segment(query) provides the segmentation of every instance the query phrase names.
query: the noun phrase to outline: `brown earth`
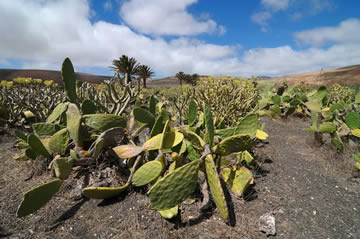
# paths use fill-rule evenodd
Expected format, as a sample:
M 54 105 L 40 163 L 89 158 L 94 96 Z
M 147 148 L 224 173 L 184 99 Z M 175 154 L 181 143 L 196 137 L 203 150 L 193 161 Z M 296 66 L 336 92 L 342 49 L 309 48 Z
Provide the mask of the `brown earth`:
M 276 77 L 269 79 L 269 80 L 277 82 L 288 81 L 290 85 L 296 85 L 302 82 L 309 85 L 318 85 L 316 86 L 338 83 L 342 85 L 360 85 L 360 65 L 353 65 L 355 66 L 350 66 L 334 69 L 324 70 L 313 72 Z
M 77 179 L 70 178 L 60 192 L 43 208 L 32 215 L 22 218 L 15 218 L 16 210 L 22 199 L 23 192 L 39 184 L 50 180 L 49 174 L 35 175 L 28 181 L 31 170 L 29 162 L 17 162 L 11 158 L 19 151 L 12 147 L 13 137 L 5 134 L 0 136 L 0 145 L 2 153 L 0 159 L 0 237 L 11 238 L 166 238 L 266 238 L 265 234 L 258 230 L 258 218 L 265 213 L 272 213 L 276 219 L 277 235 L 273 238 L 360 238 L 360 180 L 353 175 L 351 153 L 360 150 L 347 145 L 344 154 L 339 154 L 327 143 L 321 146 L 314 143 L 313 136 L 303 130 L 309 126 L 310 122 L 296 118 L 292 118 L 286 121 L 262 119 L 266 124 L 266 130 L 269 134 L 268 144 L 259 145 L 254 151 L 260 166 L 255 172 L 255 185 L 251 188 L 243 199 L 228 196 L 232 217 L 231 225 L 226 225 L 221 219 L 217 210 L 204 213 L 199 212 L 199 199 L 194 205 L 181 205 L 181 216 L 173 220 L 165 220 L 156 212 L 148 209 L 148 200 L 144 190 L 130 190 L 124 195 L 115 199 L 102 201 L 81 199 L 77 201 L 71 199 L 71 193 L 77 184 Z

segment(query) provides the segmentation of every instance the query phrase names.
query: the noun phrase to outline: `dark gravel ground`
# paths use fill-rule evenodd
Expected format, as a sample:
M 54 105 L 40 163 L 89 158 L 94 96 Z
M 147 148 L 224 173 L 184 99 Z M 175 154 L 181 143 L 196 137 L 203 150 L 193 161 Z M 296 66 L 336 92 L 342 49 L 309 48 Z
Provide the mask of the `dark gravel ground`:
M 338 154 L 329 143 L 321 146 L 315 144 L 311 135 L 303 131 L 310 123 L 294 117 L 286 121 L 280 120 L 274 121 L 263 119 L 266 124 L 266 130 L 269 134 L 269 143 L 255 149 L 255 154 L 261 165 L 255 176 L 255 185 L 242 200 L 232 196 L 230 204 L 234 214 L 233 226 L 225 225 L 216 210 L 201 214 L 199 209 L 200 202 L 181 206 L 181 216 L 171 221 L 164 220 L 157 212 L 148 209 L 148 200 L 143 190 L 130 190 L 127 194 L 115 199 L 106 201 L 88 200 L 72 200 L 72 193 L 77 184 L 77 179 L 70 178 L 61 191 L 43 208 L 34 214 L 20 219 L 15 216 L 17 208 L 22 199 L 23 192 L 50 179 L 50 175 L 45 173 L 40 175 L 36 173 L 30 180 L 26 180 L 32 167 L 28 162 L 18 162 L 11 159 L 18 151 L 12 147 L 13 136 L 0 135 L 1 154 L 0 159 L 0 237 L 9 238 L 174 238 L 264 238 L 267 236 L 258 230 L 258 221 L 260 216 L 266 213 L 272 213 L 276 220 L 277 235 L 273 238 L 360 238 L 360 180 L 352 170 L 351 153 L 356 150 L 347 146 L 345 154 Z

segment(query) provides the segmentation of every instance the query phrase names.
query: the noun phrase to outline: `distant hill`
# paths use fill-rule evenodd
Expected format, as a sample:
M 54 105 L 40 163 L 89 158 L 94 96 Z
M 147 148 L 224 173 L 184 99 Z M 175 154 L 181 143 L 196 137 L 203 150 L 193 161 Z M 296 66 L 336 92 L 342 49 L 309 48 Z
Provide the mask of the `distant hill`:
M 0 80 L 5 80 L 9 81 L 15 79 L 13 78 L 21 77 L 25 77 L 38 78 L 44 80 L 52 80 L 57 83 L 62 84 L 61 77 L 61 72 L 59 71 L 43 70 L 21 69 L 23 70 L 7 69 L 0 69 Z M 76 73 L 77 79 L 82 81 L 86 81 L 91 83 L 98 84 L 111 77 L 106 76 L 100 76 L 82 73 Z
M 335 69 L 325 70 L 298 74 L 275 77 L 269 78 L 271 77 L 263 76 L 259 77 L 261 82 L 272 81 L 279 83 L 286 80 L 291 85 L 295 85 L 303 82 L 310 85 L 329 85 L 334 83 L 338 83 L 344 85 L 360 85 L 360 65 L 349 66 Z M 41 70 L 28 70 L 0 69 L 0 80 L 11 80 L 17 77 L 26 77 L 39 78 L 45 80 L 53 80 L 53 81 L 61 84 L 61 74 L 59 71 Z M 149 88 L 160 87 L 175 87 L 180 85 L 179 81 L 174 75 L 159 79 L 148 79 L 147 84 Z M 96 84 L 100 83 L 107 79 L 111 78 L 107 76 L 100 76 L 82 73 L 76 73 L 78 80 L 85 81 Z

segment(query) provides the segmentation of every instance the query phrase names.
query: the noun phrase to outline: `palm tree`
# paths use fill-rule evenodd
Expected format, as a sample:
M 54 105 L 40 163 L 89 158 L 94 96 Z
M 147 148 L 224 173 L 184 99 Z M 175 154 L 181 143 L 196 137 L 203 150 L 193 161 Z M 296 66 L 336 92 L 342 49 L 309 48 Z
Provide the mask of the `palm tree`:
M 109 67 L 115 70 L 115 73 L 118 78 L 119 78 L 119 74 L 125 75 L 124 76 L 125 80 L 125 84 L 128 84 L 130 80 L 131 83 L 131 77 L 136 74 L 137 70 L 138 66 L 139 68 L 139 63 L 137 63 L 136 59 L 132 57 L 130 59 L 128 56 L 124 55 L 122 55 L 122 57 L 117 60 L 113 60 L 112 63 L 113 66 Z
M 176 76 L 180 82 L 181 87 L 182 85 L 183 79 L 185 82 L 186 78 L 186 74 L 184 72 L 180 72 L 176 74 Z
M 143 85 L 145 89 L 146 87 L 146 82 L 147 78 L 150 78 L 154 73 L 150 67 L 146 65 L 142 65 L 138 66 L 136 74 L 137 75 L 143 80 Z

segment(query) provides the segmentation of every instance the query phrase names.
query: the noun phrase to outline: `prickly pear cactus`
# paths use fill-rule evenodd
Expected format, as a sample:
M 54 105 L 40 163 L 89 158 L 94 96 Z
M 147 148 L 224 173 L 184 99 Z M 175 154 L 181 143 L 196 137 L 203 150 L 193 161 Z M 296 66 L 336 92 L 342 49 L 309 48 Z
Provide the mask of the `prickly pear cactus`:
M 42 123 L 36 123 L 32 124 L 32 128 L 33 128 L 35 134 L 39 136 L 50 136 L 54 134 L 59 130 L 60 130 L 60 126 L 56 124 L 46 123 L 40 122 Z
M 61 72 L 63 83 L 64 81 L 64 86 L 65 92 L 69 101 L 72 103 L 76 103 L 76 77 L 73 66 L 69 58 L 66 58 L 63 63 Z
M 178 215 L 179 207 L 178 205 L 174 207 L 169 209 L 163 210 L 158 211 L 163 218 L 167 219 L 171 219 L 177 216 Z
M 251 171 L 244 167 L 242 167 L 240 168 L 235 170 L 235 176 L 232 182 L 231 189 L 233 193 L 239 197 L 243 197 L 243 196 L 245 192 L 249 186 L 250 185 L 254 183 L 254 180 Z
M 55 172 L 56 177 L 62 180 L 64 180 L 68 178 L 68 177 L 71 173 L 74 160 L 70 157 L 62 157 L 58 156 L 54 158 L 53 165 Z
M 202 138 L 195 133 L 188 129 L 187 129 L 184 128 L 179 130 L 184 134 L 184 138 L 191 142 L 193 147 L 199 150 L 203 150 L 205 143 Z
M 319 132 L 322 133 L 330 133 L 328 134 L 335 132 L 336 130 L 336 125 L 330 122 L 323 122 L 325 123 L 321 123 L 319 126 Z
M 356 112 L 351 112 L 347 114 L 345 118 L 345 121 L 347 125 L 350 129 L 356 129 L 360 128 L 360 114 Z
M 50 155 L 48 151 L 45 147 L 43 143 L 42 142 L 39 137 L 33 134 L 32 134 L 28 136 L 28 143 L 32 151 L 39 155 L 46 156 L 44 157 L 49 157 Z
M 56 192 L 58 192 L 63 182 L 61 179 L 56 179 L 52 181 L 38 186 L 26 192 L 25 192 L 23 201 L 21 203 L 17 211 L 17 216 L 19 217 L 23 217 L 33 213 L 45 205 L 52 197 Z
M 81 109 L 83 114 L 96 114 L 97 108 L 94 102 L 90 100 L 87 99 L 83 101 L 81 105 Z
M 229 221 L 229 214 L 227 204 L 226 202 L 224 193 L 216 167 L 215 163 L 214 163 L 212 155 L 208 155 L 205 159 L 205 165 L 206 173 L 212 197 L 218 209 L 221 216 L 225 221 Z
M 170 131 L 165 134 L 165 135 L 162 133 L 155 136 L 146 141 L 143 146 L 143 150 L 147 150 L 148 151 L 153 150 L 157 150 L 162 148 L 165 149 L 169 149 L 179 144 L 183 141 L 184 137 L 180 132 L 174 131 Z M 163 141 L 163 146 L 162 144 Z
M 206 140 L 209 146 L 212 147 L 214 139 L 214 124 L 211 110 L 209 106 L 210 105 L 205 104 L 204 109 L 205 129 L 206 127 Z
M 138 146 L 130 145 L 119 145 L 121 146 L 114 147 L 113 150 L 117 155 L 120 159 L 121 158 L 125 159 L 134 157 L 140 154 L 143 150 L 143 148 Z
M 61 115 L 67 111 L 67 108 L 69 103 L 67 102 L 63 103 L 61 103 L 57 105 L 53 111 L 49 116 L 50 117 L 48 117 L 46 122 L 48 123 L 52 123 L 60 118 Z
M 69 133 L 68 135 L 68 131 L 65 127 L 64 129 L 60 130 L 57 132 L 50 138 L 49 143 L 49 149 L 51 153 L 53 153 L 64 154 L 66 150 L 68 144 L 70 140 Z
M 75 104 L 70 103 L 68 106 L 66 114 L 67 118 L 67 129 L 69 133 L 70 137 L 78 146 L 82 146 L 82 140 L 80 130 L 81 132 L 81 126 L 82 118 L 80 112 L 78 108 Z
M 192 126 L 196 121 L 198 113 L 198 107 L 195 101 L 192 99 L 189 103 L 189 109 L 187 117 L 187 121 L 189 126 Z
M 259 115 L 257 114 L 250 114 L 246 116 L 241 120 L 240 121 L 236 127 L 217 130 L 216 131 L 216 135 L 218 135 L 222 137 L 222 138 L 226 138 L 234 135 L 241 134 L 246 134 L 250 136 L 251 138 L 256 136 L 256 133 L 259 127 Z
M 155 117 L 153 113 L 149 112 L 151 111 L 138 107 L 140 108 L 135 108 L 133 111 L 133 115 L 134 115 L 136 120 L 144 124 L 149 124 L 151 128 L 152 127 L 155 121 Z
M 115 197 L 119 195 L 127 189 L 129 185 L 127 184 L 124 185 L 120 187 L 90 187 L 84 188 L 82 192 L 84 196 L 85 196 L 92 199 L 107 199 Z
M 117 115 L 109 114 L 88 114 L 90 115 L 85 115 L 83 116 L 86 125 L 96 130 L 100 131 L 104 131 L 114 127 L 120 127 L 125 128 L 126 126 L 126 120 L 122 117 Z
M 159 177 L 163 170 L 164 165 L 161 161 L 157 160 L 153 161 L 151 161 L 146 163 L 143 165 L 138 169 L 136 171 L 132 179 L 132 183 L 133 185 L 138 187 L 143 186 L 149 183 L 150 183 Z
M 249 135 L 239 134 L 240 135 L 236 135 L 226 138 L 214 147 L 214 151 L 216 154 L 220 154 L 222 156 L 226 156 L 232 153 L 241 151 L 248 150 L 251 148 L 254 143 L 251 139 Z
M 197 183 L 198 173 L 201 161 L 200 159 L 193 161 L 178 168 L 177 168 L 172 172 L 168 174 L 155 183 L 148 193 L 150 200 L 150 208 L 158 210 L 165 210 L 174 207 L 184 201 L 187 197 L 193 193 L 196 187 Z

